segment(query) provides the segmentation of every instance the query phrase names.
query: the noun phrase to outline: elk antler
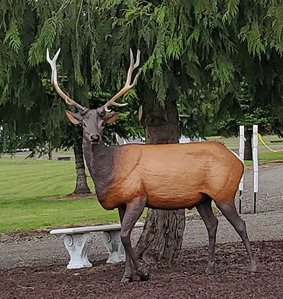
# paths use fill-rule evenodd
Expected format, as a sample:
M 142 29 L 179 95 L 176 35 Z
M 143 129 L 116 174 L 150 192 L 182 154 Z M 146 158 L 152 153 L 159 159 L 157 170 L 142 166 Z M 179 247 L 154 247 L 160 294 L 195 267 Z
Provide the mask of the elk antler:
M 114 96 L 104 105 L 100 108 L 102 108 L 106 111 L 109 112 L 111 111 L 107 108 L 112 105 L 120 107 L 127 105 L 129 103 L 125 103 L 121 104 L 116 102 L 115 101 L 119 98 L 136 84 L 138 78 L 138 74 L 136 75 L 132 84 L 130 84 L 131 82 L 131 77 L 134 70 L 134 69 L 138 67 L 140 60 L 140 50 L 137 51 L 137 56 L 135 64 L 133 54 L 131 48 L 130 50 L 130 65 L 128 70 L 126 83 L 124 87 Z
M 70 98 L 62 91 L 58 85 L 57 78 L 57 74 L 56 61 L 59 55 L 61 49 L 59 49 L 51 61 L 49 54 L 49 50 L 47 48 L 47 61 L 48 61 L 50 65 L 52 70 L 51 79 L 51 83 L 54 87 L 58 94 L 64 99 L 67 104 L 71 106 L 75 106 L 77 108 L 81 111 L 85 111 L 88 110 L 87 108 L 80 105 Z

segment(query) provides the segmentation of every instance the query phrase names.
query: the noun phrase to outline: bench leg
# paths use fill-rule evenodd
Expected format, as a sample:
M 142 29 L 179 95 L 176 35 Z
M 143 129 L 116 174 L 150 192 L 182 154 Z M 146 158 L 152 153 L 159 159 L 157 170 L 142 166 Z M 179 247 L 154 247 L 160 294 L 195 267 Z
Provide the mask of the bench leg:
M 69 269 L 73 269 L 85 267 L 92 267 L 92 264 L 89 262 L 88 257 L 88 252 L 91 245 L 91 239 L 90 234 L 86 233 L 82 234 L 65 235 L 64 242 L 66 248 L 69 253 L 70 257 L 70 261 L 67 267 Z
M 108 251 L 109 255 L 109 257 L 106 263 L 116 263 L 120 262 L 125 261 L 125 251 L 121 241 L 120 236 L 121 231 L 111 231 L 107 232 L 103 231 L 103 237 L 104 243 Z

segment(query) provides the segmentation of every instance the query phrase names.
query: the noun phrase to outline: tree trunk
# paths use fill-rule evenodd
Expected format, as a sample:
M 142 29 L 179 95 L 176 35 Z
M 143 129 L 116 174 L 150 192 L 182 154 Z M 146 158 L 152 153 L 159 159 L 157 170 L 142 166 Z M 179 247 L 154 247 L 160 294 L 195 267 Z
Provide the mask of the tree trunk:
M 83 156 L 82 141 L 80 138 L 77 143 L 74 147 L 74 151 L 76 168 L 77 179 L 76 182 L 76 187 L 73 193 L 73 194 L 78 195 L 87 195 L 91 194 L 91 192 L 87 184 L 85 169 L 85 165 Z
M 52 160 L 52 155 L 53 147 L 51 143 L 52 142 L 48 142 L 48 160 Z
M 253 130 L 251 128 L 247 128 L 245 127 L 244 131 L 245 139 L 246 139 L 245 143 L 244 154 L 244 160 L 252 160 L 252 142 Z
M 148 209 L 147 216 L 143 232 L 135 249 L 137 254 L 146 260 L 152 260 L 164 259 L 169 263 L 175 258 L 177 257 L 182 245 L 183 233 L 185 226 L 185 214 L 184 210 L 179 210 L 169 211 Z M 146 143 L 152 144 L 171 143 L 178 143 L 179 138 L 178 125 L 178 115 L 176 101 L 173 94 L 170 98 L 170 95 L 162 107 L 158 101 L 157 102 L 154 92 L 146 88 L 142 91 L 144 96 L 143 103 L 143 119 L 146 130 Z

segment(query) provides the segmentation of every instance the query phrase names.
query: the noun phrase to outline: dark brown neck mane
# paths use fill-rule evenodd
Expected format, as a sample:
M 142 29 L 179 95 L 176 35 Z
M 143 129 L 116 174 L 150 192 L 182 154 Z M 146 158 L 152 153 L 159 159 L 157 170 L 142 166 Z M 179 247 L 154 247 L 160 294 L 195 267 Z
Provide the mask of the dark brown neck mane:
M 114 161 L 114 157 L 117 147 L 108 147 L 103 144 L 95 144 L 93 145 L 89 142 L 84 139 L 83 144 L 83 149 L 86 162 L 88 169 L 93 180 L 95 184 L 95 188 L 97 196 L 99 200 L 103 198 L 112 182 L 114 177 L 113 173 Z

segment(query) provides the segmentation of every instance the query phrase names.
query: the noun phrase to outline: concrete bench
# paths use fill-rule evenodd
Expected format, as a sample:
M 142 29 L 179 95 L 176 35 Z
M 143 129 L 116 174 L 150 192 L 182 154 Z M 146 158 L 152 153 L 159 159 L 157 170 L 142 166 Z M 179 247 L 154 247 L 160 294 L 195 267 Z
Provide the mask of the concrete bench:
M 69 157 L 58 157 L 58 161 L 70 161 L 71 158 Z
M 88 254 L 92 241 L 90 233 L 97 232 L 103 232 L 103 240 L 109 254 L 109 259 L 108 257 L 107 263 L 115 263 L 125 261 L 125 252 L 120 238 L 121 228 L 121 224 L 112 224 L 108 225 L 104 225 L 83 227 L 60 229 L 55 229 L 50 231 L 51 234 L 58 235 L 65 235 L 64 239 L 64 243 L 67 250 L 70 256 L 70 260 L 67 268 L 72 269 L 86 267 L 92 267 L 92 265 L 89 261 Z M 135 228 L 139 227 L 143 227 L 143 223 L 137 221 Z

